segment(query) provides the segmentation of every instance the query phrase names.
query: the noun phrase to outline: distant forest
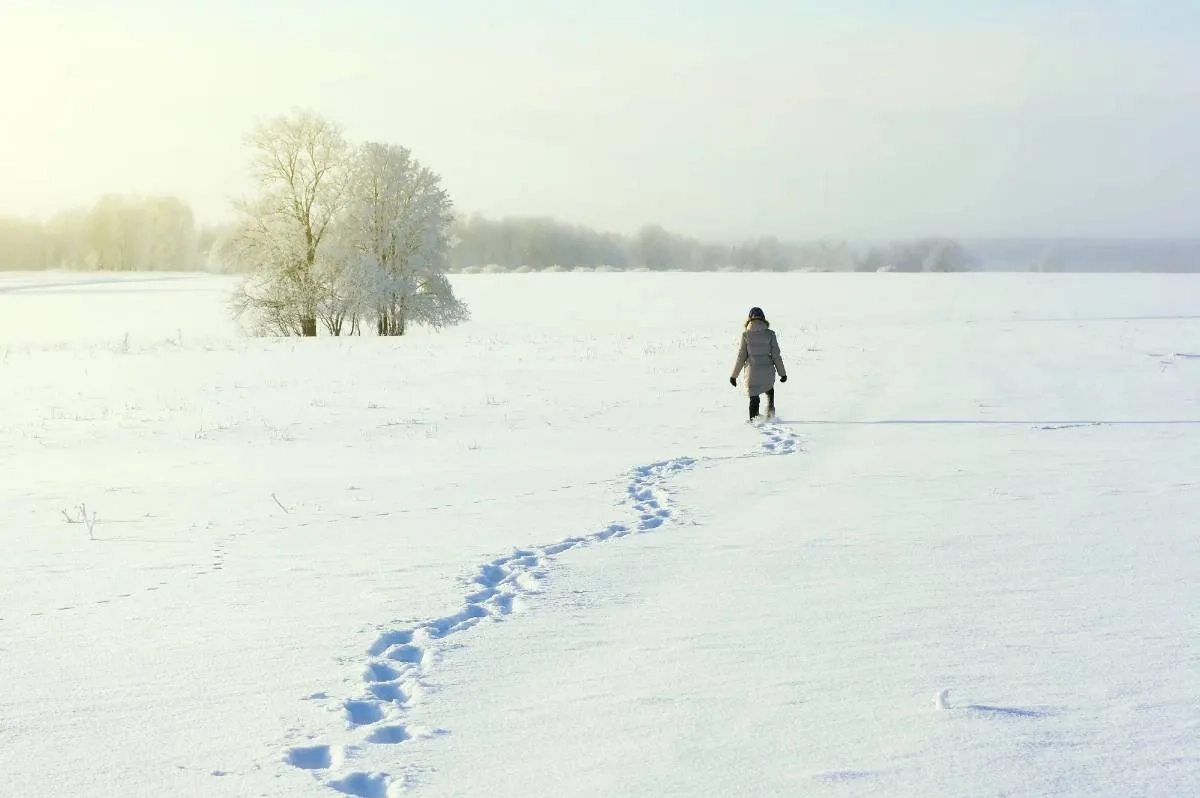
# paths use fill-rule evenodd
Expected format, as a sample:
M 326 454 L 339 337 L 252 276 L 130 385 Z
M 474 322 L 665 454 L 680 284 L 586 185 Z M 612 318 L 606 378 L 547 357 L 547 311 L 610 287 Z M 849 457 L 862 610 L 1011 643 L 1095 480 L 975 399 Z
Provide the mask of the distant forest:
M 448 272 L 623 271 L 921 272 L 1006 271 L 1069 272 L 1200 272 L 1200 240 L 1124 239 L 993 239 L 959 240 L 936 237 L 880 242 L 819 241 L 787 242 L 771 236 L 731 243 L 702 241 L 675 233 L 656 225 L 647 225 L 631 235 L 604 232 L 550 218 L 524 217 L 487 218 L 478 214 L 456 218 Z M 107 195 L 92 206 L 64 211 L 46 221 L 0 218 L 0 270 L 41 270 L 190 271 L 233 272 L 233 259 L 228 254 L 231 227 L 198 225 L 188 204 L 174 197 L 137 197 Z

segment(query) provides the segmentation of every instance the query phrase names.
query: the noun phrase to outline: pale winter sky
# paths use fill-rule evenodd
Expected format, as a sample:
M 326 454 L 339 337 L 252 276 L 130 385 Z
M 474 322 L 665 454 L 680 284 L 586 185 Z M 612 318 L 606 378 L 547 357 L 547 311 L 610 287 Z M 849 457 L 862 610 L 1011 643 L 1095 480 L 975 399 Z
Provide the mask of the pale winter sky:
M 246 190 L 244 135 L 256 120 L 302 105 L 338 120 L 352 138 L 402 143 L 440 174 L 460 210 L 490 214 L 542 214 L 626 233 L 649 221 L 704 238 L 950 235 L 1198 236 L 1200 225 L 1200 0 L 823 1 L 787 0 L 346 0 L 0 0 L 0 213 L 43 217 L 64 205 L 89 203 L 104 192 L 171 193 L 188 199 L 205 222 L 229 215 L 228 197 Z

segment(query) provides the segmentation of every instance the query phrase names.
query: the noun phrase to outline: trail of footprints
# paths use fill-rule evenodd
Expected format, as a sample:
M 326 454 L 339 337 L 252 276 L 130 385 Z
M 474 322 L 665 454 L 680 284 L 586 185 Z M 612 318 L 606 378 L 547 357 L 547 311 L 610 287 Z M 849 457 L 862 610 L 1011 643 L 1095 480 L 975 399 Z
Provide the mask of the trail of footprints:
M 796 451 L 798 444 L 797 436 L 785 429 L 766 423 L 759 428 L 765 440 L 759 445 L 759 454 L 776 454 L 780 455 L 791 454 Z
M 646 533 L 665 525 L 676 513 L 665 485 L 670 479 L 700 462 L 696 458 L 682 457 L 633 468 L 626 489 L 626 498 L 637 520 L 631 524 L 614 523 L 590 535 L 570 537 L 545 546 L 518 550 L 480 566 L 468 582 L 462 606 L 453 613 L 409 627 L 382 631 L 366 650 L 360 674 L 361 691 L 339 703 L 347 728 L 358 734 L 361 743 L 349 745 L 321 744 L 292 745 L 282 757 L 291 766 L 308 771 L 335 791 L 360 798 L 392 798 L 413 785 L 412 777 L 347 768 L 366 745 L 393 746 L 446 733 L 442 730 L 414 726 L 406 722 L 407 711 L 422 700 L 439 642 L 486 620 L 498 621 L 521 609 L 523 597 L 540 591 L 549 561 L 566 551 L 635 533 Z M 791 454 L 797 447 L 795 434 L 766 424 L 760 430 L 765 440 L 760 445 L 758 454 Z M 316 693 L 307 700 L 330 701 L 328 693 Z

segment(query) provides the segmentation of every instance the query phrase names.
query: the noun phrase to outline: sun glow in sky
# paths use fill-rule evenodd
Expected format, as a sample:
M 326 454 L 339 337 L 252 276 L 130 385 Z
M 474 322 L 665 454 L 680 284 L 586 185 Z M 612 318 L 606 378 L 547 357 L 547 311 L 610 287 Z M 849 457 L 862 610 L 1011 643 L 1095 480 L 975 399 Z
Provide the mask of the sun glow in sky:
M 0 214 L 44 217 L 66 206 L 89 204 L 104 193 L 170 193 L 188 200 L 204 222 L 229 216 L 229 199 L 247 191 L 244 136 L 255 121 L 302 105 L 339 121 L 351 138 L 404 144 L 441 175 L 459 210 L 493 215 L 539 214 L 626 233 L 649 221 L 707 239 L 773 234 L 786 238 L 945 235 L 1198 236 L 1200 220 L 1200 3 L 1188 2 L 817 2 L 755 0 L 555 2 L 313 2 L 0 0 L 0 63 L 5 79 L 0 112 Z

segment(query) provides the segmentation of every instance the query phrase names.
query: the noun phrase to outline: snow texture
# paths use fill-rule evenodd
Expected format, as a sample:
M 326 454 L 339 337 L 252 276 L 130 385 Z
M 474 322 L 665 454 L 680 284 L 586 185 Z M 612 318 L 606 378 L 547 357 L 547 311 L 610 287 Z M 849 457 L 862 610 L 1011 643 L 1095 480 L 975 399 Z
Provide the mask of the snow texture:
M 639 795 L 1200 795 L 1198 656 L 1200 474 L 1199 279 L 1148 275 L 470 275 L 454 281 L 475 312 L 462 327 L 392 338 L 281 340 L 240 338 L 224 313 L 230 278 L 190 275 L 0 275 L 0 482 L 0 795 L 162 796 Z M 726 383 L 742 313 L 764 304 L 790 366 L 775 420 L 745 424 L 745 400 Z

